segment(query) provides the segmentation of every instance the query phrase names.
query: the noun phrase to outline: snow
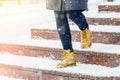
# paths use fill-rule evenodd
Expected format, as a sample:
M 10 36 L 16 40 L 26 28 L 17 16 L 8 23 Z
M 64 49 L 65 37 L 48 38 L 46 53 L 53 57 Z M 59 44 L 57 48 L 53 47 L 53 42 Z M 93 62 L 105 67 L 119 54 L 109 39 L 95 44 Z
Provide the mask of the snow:
M 54 22 L 55 22 L 55 19 L 53 11 L 49 10 L 46 10 L 45 3 L 43 4 L 38 4 L 30 5 L 26 5 L 11 7 L 0 7 L 0 27 L 3 29 L 0 29 L 0 39 L 7 39 L 12 38 L 17 36 L 21 36 L 27 34 L 31 33 L 30 32 L 30 30 L 33 26 L 33 28 L 37 25 L 46 24 L 47 21 L 47 23 Z M 107 13 L 103 14 L 98 14 L 97 11 L 98 13 L 97 7 L 94 7 L 101 3 L 98 1 L 100 0 L 96 1 L 90 0 L 89 3 L 89 9 L 90 7 L 89 11 L 84 12 L 84 14 L 88 17 L 105 18 L 119 18 L 120 16 L 120 14 L 116 13 L 109 13 L 109 16 Z
M 97 18 L 120 18 L 120 13 L 117 13 L 113 12 L 109 13 L 109 16 L 108 13 L 100 14 L 99 15 L 98 11 L 92 10 L 90 11 L 86 12 L 88 11 L 84 12 L 84 13 L 86 17 Z
M 17 37 L 13 39 L 5 40 L 0 40 L 0 43 L 11 44 L 17 44 L 22 45 L 33 46 L 44 47 L 53 48 L 57 48 L 62 49 L 62 46 L 60 41 L 58 40 L 53 40 L 39 39 L 40 40 L 36 39 L 31 40 L 30 36 L 26 35 L 27 36 L 18 37 L 17 39 Z M 76 50 L 90 51 L 97 52 L 109 53 L 112 54 L 110 53 L 115 54 L 120 54 L 120 45 L 108 44 L 95 43 L 94 42 L 90 48 L 82 49 L 81 50 L 80 43 L 81 42 L 73 42 L 73 48 Z
M 107 2 L 101 4 L 103 5 L 120 5 L 120 0 L 114 0 L 114 2 Z
M 7 39 L 12 37 L 12 38 L 16 36 L 21 36 L 27 34 L 29 34 L 31 27 L 34 27 L 34 25 L 43 24 L 47 22 L 45 21 L 50 22 L 54 20 L 53 16 L 53 12 L 48 10 L 46 10 L 40 7 L 42 6 L 38 4 L 37 5 L 33 5 L 21 6 L 22 7 L 18 6 L 13 8 L 6 7 L 0 8 L 1 12 L 0 10 L 0 28 L 3 28 L 1 29 L 0 30 L 0 39 Z
M 109 67 L 100 66 L 96 65 L 86 64 L 77 63 L 77 66 L 62 68 L 56 68 L 56 63 L 60 62 L 59 61 L 50 59 L 51 58 L 44 58 L 36 57 L 38 58 L 33 57 L 21 56 L 5 54 L 0 54 L 0 64 L 7 64 L 9 65 L 20 66 L 28 68 L 32 68 L 39 69 L 48 70 L 61 72 L 80 74 L 95 76 L 102 77 L 108 77 L 113 76 L 120 77 L 120 67 L 111 68 Z
M 4 76 L 0 76 L 0 80 L 24 80 L 22 79 L 12 78 Z
M 116 26 L 112 26 L 102 25 L 89 25 L 91 31 L 94 32 L 98 32 L 96 31 L 101 32 L 111 32 L 120 33 L 120 28 Z M 51 22 L 51 23 L 39 25 L 36 25 L 32 28 L 35 29 L 33 28 L 38 29 L 43 29 L 56 30 L 57 28 L 56 27 L 56 23 L 55 22 Z M 70 26 L 71 30 L 79 31 L 79 29 L 77 25 L 76 25 L 72 22 L 70 22 Z M 114 28 L 114 29 L 113 30 L 113 28 Z

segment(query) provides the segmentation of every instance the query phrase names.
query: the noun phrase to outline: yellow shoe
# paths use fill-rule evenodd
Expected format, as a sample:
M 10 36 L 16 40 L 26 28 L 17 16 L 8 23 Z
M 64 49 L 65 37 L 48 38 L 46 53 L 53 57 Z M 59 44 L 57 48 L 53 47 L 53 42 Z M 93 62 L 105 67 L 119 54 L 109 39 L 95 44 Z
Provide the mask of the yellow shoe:
M 76 65 L 76 60 L 74 56 L 74 53 L 72 52 L 69 51 L 71 50 L 64 50 L 63 53 L 63 60 L 59 63 L 57 65 L 58 68 L 66 67 L 69 66 Z
M 81 48 L 91 47 L 90 46 L 92 45 L 91 34 L 90 30 L 88 29 L 84 29 L 86 30 L 82 30 L 80 31 L 81 35 Z

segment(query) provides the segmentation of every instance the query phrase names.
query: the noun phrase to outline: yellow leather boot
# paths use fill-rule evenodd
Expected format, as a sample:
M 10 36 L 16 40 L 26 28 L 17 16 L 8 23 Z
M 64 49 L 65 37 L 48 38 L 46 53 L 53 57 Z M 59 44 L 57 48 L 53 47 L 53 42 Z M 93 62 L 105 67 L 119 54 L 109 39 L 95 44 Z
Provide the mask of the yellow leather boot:
M 76 65 L 76 60 L 74 56 L 74 53 L 72 52 L 69 51 L 71 50 L 64 50 L 63 53 L 63 60 L 59 63 L 57 65 L 58 68 L 66 67 L 69 66 Z
M 86 30 L 82 30 L 80 31 L 81 37 L 81 48 L 83 48 L 90 47 L 92 45 L 91 34 L 90 30 L 88 29 L 84 29 Z

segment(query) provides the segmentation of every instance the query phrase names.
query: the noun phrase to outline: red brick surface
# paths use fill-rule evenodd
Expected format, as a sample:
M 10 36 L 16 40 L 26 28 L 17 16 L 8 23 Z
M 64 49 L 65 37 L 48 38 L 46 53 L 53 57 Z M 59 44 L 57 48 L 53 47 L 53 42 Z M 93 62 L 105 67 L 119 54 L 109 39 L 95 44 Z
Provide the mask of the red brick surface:
M 17 66 L 13 66 L 0 64 L 0 75 L 5 76 L 11 77 L 18 78 L 26 80 L 38 80 L 39 79 L 39 75 L 37 73 L 37 69 L 31 69 Z
M 120 33 L 112 32 L 92 32 L 92 39 L 93 43 L 98 43 L 113 44 L 120 44 Z M 57 31 L 56 30 L 52 30 L 40 29 L 31 29 L 31 38 L 34 39 L 39 39 L 40 37 L 46 39 L 54 40 L 58 40 L 59 38 L 57 34 Z M 75 41 L 80 42 L 80 32 L 78 31 L 72 31 L 72 40 Z
M 98 6 L 99 12 L 120 12 L 120 5 L 100 5 Z
M 40 30 L 42 29 L 31 29 L 31 38 L 38 38 L 38 39 L 42 37 L 42 38 L 55 40 L 59 38 L 57 34 L 56 30 L 52 30 L 44 29 Z
M 49 57 L 54 56 L 56 60 L 57 59 L 61 59 L 62 53 L 62 49 L 54 48 L 41 47 L 29 46 L 20 45 L 4 44 L 0 44 L 0 51 L 6 51 L 12 53 L 10 54 L 21 55 L 27 56 L 40 57 L 38 56 L 45 57 Z M 94 64 L 106 66 L 113 67 L 119 66 L 120 61 L 120 57 L 119 57 L 120 55 L 119 55 L 112 53 L 103 53 L 99 52 L 85 51 L 81 51 L 83 50 L 79 51 L 75 50 L 75 56 L 78 62 L 89 64 Z
M 87 20 L 89 24 L 94 25 L 114 25 L 119 26 L 120 24 L 120 18 L 96 18 L 88 17 Z
M 120 80 L 120 77 L 113 77 L 115 76 L 111 77 L 103 77 L 93 76 L 81 74 L 69 73 L 54 71 L 48 70 L 44 70 L 29 68 L 22 67 L 11 65 L 4 65 L 0 64 L 0 75 L 4 76 L 15 77 L 13 78 L 18 78 L 26 80 Z

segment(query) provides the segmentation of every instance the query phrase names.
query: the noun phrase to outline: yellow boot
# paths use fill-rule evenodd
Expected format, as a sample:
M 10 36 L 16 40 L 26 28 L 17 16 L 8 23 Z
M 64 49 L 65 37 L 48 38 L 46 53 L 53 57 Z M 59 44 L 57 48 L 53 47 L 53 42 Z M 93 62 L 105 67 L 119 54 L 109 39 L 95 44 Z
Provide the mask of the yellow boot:
M 81 35 L 81 48 L 91 47 L 90 46 L 92 45 L 91 34 L 90 30 L 88 29 L 84 29 L 86 30 L 82 30 L 80 31 Z
M 71 50 L 64 50 L 63 53 L 63 60 L 59 63 L 57 65 L 58 68 L 65 67 L 69 66 L 76 65 L 76 60 L 74 56 L 74 53 L 72 52 L 69 51 Z

